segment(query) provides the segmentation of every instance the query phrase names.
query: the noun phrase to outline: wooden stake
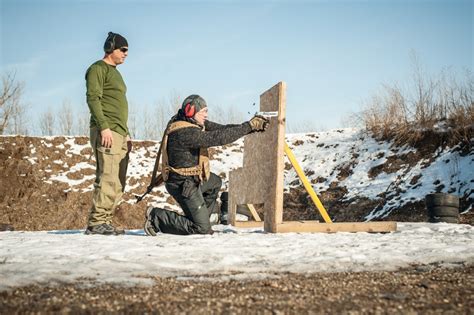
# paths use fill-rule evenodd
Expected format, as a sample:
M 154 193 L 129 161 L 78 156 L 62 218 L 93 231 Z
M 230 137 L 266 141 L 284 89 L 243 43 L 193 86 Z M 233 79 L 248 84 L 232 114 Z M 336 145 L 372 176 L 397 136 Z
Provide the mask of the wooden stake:
M 247 204 L 248 207 L 255 221 L 259 222 L 262 221 L 255 208 L 253 205 L 254 204 Z
M 299 165 L 293 153 L 285 141 L 285 152 L 303 184 L 306 190 L 326 223 L 331 223 L 332 221 L 329 216 L 326 210 L 317 196 L 303 171 Z

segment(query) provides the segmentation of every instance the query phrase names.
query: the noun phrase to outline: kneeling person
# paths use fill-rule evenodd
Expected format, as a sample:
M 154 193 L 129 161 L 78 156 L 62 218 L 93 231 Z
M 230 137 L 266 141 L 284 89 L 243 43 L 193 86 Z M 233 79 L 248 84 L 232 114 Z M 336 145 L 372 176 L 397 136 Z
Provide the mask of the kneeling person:
M 225 145 L 233 142 L 250 133 L 264 131 L 268 125 L 268 120 L 260 116 L 253 117 L 250 121 L 239 124 L 222 125 L 207 120 L 208 110 L 205 100 L 198 95 L 191 95 L 185 99 L 179 112 L 169 121 L 162 144 L 162 173 L 166 189 L 178 203 L 184 212 L 184 216 L 172 211 L 150 207 L 146 210 L 146 219 L 144 229 L 147 235 L 155 235 L 159 232 L 183 235 L 198 234 L 212 234 L 210 215 L 217 210 L 217 197 L 222 184 L 221 178 L 210 171 L 208 152 L 209 147 Z M 227 192 L 221 194 L 221 213 L 227 213 Z

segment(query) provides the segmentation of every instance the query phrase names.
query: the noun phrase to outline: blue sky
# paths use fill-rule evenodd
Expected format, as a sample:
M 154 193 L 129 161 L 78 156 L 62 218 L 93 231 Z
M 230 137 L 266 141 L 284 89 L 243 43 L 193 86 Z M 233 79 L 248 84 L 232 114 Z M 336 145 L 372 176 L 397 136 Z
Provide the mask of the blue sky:
M 244 113 L 255 111 L 251 103 L 258 103 L 260 94 L 281 80 L 287 82 L 287 122 L 293 126 L 309 122 L 323 129 L 342 127 L 341 120 L 349 114 L 360 110 L 363 103 L 385 83 L 408 81 L 412 72 L 410 53 L 415 52 L 427 72 L 435 74 L 448 67 L 458 70 L 473 69 L 473 1 L 185 1 L 50 1 L 1 0 L 1 38 L 0 73 L 15 70 L 18 78 L 26 83 L 24 100 L 29 104 L 32 119 L 48 107 L 59 108 L 64 100 L 69 100 L 77 110 L 86 110 L 84 73 L 89 65 L 103 56 L 102 46 L 108 31 L 120 33 L 127 38 L 130 48 L 128 60 L 119 67 L 128 87 L 128 100 L 138 107 L 150 106 L 176 92 L 182 97 L 195 93 L 204 97 L 210 105 L 232 106 Z

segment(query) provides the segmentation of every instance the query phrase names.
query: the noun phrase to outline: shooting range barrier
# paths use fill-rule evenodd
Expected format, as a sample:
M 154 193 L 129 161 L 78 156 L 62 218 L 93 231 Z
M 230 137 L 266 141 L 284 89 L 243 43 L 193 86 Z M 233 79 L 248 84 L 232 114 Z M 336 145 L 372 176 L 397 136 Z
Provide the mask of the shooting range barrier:
M 255 227 L 264 226 L 264 231 L 273 233 L 296 232 L 390 232 L 396 230 L 396 222 L 389 221 L 379 222 L 353 222 L 333 223 L 326 210 L 317 196 L 291 150 L 285 142 L 286 100 L 286 82 L 279 82 L 260 96 L 260 112 L 272 112 L 277 111 L 278 115 L 270 118 L 270 125 L 265 132 L 247 135 L 244 140 L 243 167 L 231 171 L 229 175 L 229 207 L 230 223 L 237 227 Z M 283 222 L 283 191 L 284 159 L 285 153 L 291 162 L 304 186 L 325 222 L 313 221 L 289 221 Z M 254 221 L 236 221 L 237 206 L 247 206 Z M 263 204 L 264 218 L 263 225 L 254 205 Z

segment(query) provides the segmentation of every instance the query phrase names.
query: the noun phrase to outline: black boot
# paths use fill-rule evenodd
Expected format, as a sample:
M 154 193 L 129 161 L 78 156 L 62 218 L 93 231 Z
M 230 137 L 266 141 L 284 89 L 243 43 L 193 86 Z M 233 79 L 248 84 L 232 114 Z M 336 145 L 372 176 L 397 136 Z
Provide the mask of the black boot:
M 159 231 L 154 225 L 153 222 L 153 212 L 154 208 L 155 207 L 151 206 L 146 209 L 145 217 L 144 230 L 146 235 L 151 236 L 156 236 Z
M 221 199 L 220 218 L 220 223 L 226 225 L 228 224 L 228 192 L 224 192 L 221 194 L 220 201 Z

